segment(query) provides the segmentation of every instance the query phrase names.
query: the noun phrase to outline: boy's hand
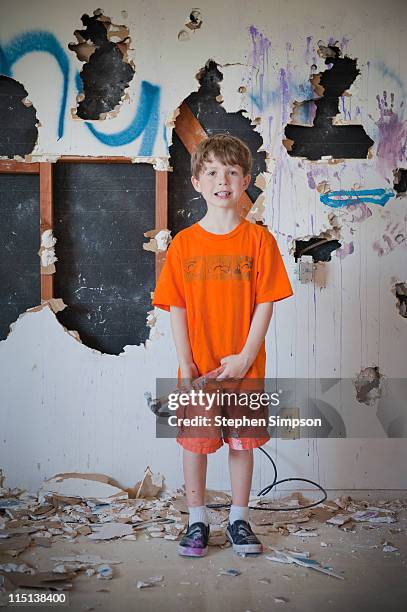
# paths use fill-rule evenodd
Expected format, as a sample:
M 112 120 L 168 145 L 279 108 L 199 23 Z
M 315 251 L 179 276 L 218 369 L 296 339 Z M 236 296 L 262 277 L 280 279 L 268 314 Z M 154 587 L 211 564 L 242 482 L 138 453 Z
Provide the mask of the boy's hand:
M 186 383 L 187 384 L 191 382 L 191 381 L 199 376 L 199 374 L 196 366 L 195 363 L 188 363 L 190 364 L 186 364 L 180 365 L 180 374 L 182 381 Z
M 222 380 L 228 378 L 235 378 L 240 379 L 244 377 L 247 372 L 252 364 L 250 360 L 246 355 L 241 353 L 237 354 L 233 354 L 225 357 L 220 360 L 221 365 L 225 367 L 223 371 L 217 378 L 217 380 Z

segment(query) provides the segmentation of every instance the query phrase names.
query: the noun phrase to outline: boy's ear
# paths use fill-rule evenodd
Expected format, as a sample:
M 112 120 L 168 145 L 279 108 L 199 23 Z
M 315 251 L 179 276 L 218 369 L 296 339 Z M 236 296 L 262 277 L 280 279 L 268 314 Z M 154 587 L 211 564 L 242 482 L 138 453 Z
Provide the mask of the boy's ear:
M 191 176 L 191 182 L 194 188 L 197 192 L 201 193 L 201 189 L 199 181 L 195 176 Z
M 245 191 L 250 183 L 251 179 L 251 175 L 246 175 L 244 178 L 244 183 L 243 181 L 244 187 Z

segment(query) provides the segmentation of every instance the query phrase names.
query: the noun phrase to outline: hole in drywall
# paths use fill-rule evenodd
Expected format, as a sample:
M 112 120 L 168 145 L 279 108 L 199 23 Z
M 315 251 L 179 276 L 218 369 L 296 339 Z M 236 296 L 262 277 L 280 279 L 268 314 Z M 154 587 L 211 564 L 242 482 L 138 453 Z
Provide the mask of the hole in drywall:
M 403 168 L 398 168 L 393 172 L 394 180 L 394 189 L 397 193 L 398 196 L 402 196 L 406 195 L 407 189 L 407 169 Z
M 54 277 L 54 294 L 62 299 L 68 307 L 56 314 L 59 321 L 66 329 L 77 330 L 84 345 L 102 352 L 117 355 L 121 353 L 126 345 L 139 345 L 148 339 L 151 330 L 146 325 L 146 317 L 151 308 L 151 293 L 154 289 L 155 275 L 155 258 L 143 248 L 145 228 L 154 227 L 155 217 L 155 171 L 150 163 L 77 163 L 57 162 L 53 171 L 54 213 L 54 233 L 57 238 L 55 249 L 58 260 Z
M 267 181 L 262 173 L 266 171 L 266 153 L 258 150 L 263 146 L 263 140 L 249 119 L 243 116 L 243 110 L 228 113 L 222 105 L 221 86 L 223 75 L 215 61 L 210 58 L 196 76 L 199 83 L 199 89 L 188 96 L 180 106 L 180 113 L 175 121 L 170 150 L 170 163 L 174 171 L 169 174 L 168 209 L 168 226 L 173 237 L 179 231 L 201 219 L 206 212 L 206 201 L 191 186 L 190 156 L 191 152 L 186 141 L 191 134 L 201 133 L 203 138 L 219 133 L 229 133 L 244 141 L 252 153 L 253 161 L 250 183 L 246 193 L 248 205 L 243 214 L 247 216 L 247 210 L 251 210 L 247 218 L 254 221 L 261 221 L 263 190 Z M 183 126 L 184 136 L 182 135 L 181 122 Z
M 402 317 L 407 318 L 407 282 L 399 282 L 394 284 L 394 289 L 397 300 L 397 308 L 399 313 Z
M 375 401 L 381 397 L 381 383 L 382 375 L 377 366 L 363 368 L 354 382 L 356 393 L 356 398 L 358 402 L 368 405 L 374 405 Z
M 203 22 L 201 11 L 201 9 L 197 8 L 193 8 L 190 13 L 189 18 L 189 22 L 185 24 L 188 27 L 192 30 L 195 30 L 200 28 Z
M 0 75 L 0 156 L 12 158 L 16 156 L 24 157 L 32 152 L 37 141 L 38 135 L 38 122 L 35 108 L 27 99 L 28 94 L 23 85 L 10 77 Z
M 106 119 L 106 114 L 115 110 L 124 97 L 124 93 L 135 73 L 134 64 L 127 58 L 130 42 L 129 31 L 126 26 L 113 24 L 110 18 L 104 15 L 102 9 L 96 9 L 92 17 L 84 13 L 81 20 L 86 29 L 74 31 L 74 34 L 78 42 L 68 44 L 69 49 L 75 52 L 80 61 L 85 62 L 80 75 L 83 86 L 83 90 L 78 97 L 77 117 L 88 120 Z
M 1 229 L 0 238 L 1 263 L 0 270 L 0 283 L 2 295 L 0 311 L 0 341 L 8 336 L 10 325 L 17 320 L 18 316 L 41 302 L 41 285 L 40 268 L 37 254 L 40 244 L 40 183 L 38 174 L 0 173 L 0 225 Z
M 289 155 L 295 157 L 304 157 L 310 160 L 316 160 L 326 156 L 337 159 L 346 158 L 366 158 L 370 147 L 374 144 L 373 140 L 367 135 L 362 125 L 335 125 L 335 119 L 339 112 L 339 99 L 350 87 L 360 73 L 357 67 L 357 60 L 347 57 L 341 57 L 341 51 L 338 46 L 331 45 L 325 46 L 319 43 L 319 55 L 324 58 L 327 69 L 311 76 L 310 81 L 317 98 L 312 100 L 294 104 L 293 123 L 288 124 L 285 129 L 286 140 L 283 141 Z M 294 124 L 297 119 L 298 109 L 311 101 L 315 106 L 315 114 L 312 126 Z
M 342 247 L 341 244 L 336 238 L 332 238 L 329 232 L 322 232 L 319 236 L 315 236 L 308 239 L 299 239 L 295 240 L 295 245 L 294 256 L 296 263 L 302 256 L 311 256 L 314 263 L 331 261 L 331 256 L 332 252 Z

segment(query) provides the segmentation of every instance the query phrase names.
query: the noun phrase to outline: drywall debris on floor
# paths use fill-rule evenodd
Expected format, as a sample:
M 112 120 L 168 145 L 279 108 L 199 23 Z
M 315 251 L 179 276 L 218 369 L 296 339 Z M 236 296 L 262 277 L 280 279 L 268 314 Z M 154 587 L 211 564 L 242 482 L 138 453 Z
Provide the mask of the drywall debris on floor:
M 127 492 L 111 484 L 110 480 L 103 475 L 95 474 L 66 473 L 59 474 L 44 482 L 39 492 L 39 500 L 43 501 L 48 497 L 52 496 L 58 500 L 68 499 L 91 500 L 101 503 L 107 503 L 114 500 L 123 500 L 128 498 Z
M 287 551 L 283 549 L 279 549 L 275 548 L 272 555 L 265 556 L 267 559 L 273 561 L 281 563 L 294 564 L 318 571 L 339 579 L 344 580 L 344 577 L 336 573 L 329 567 L 323 566 L 317 561 L 309 558 L 309 555 L 304 555 L 304 553 L 293 551 Z
M 156 538 L 179 540 L 186 529 L 188 522 L 188 510 L 183 489 L 166 490 L 163 476 L 147 468 L 141 481 L 131 489 L 121 489 L 113 479 L 101 474 L 65 473 L 46 480 L 40 490 L 41 496 L 30 494 L 18 488 L 12 489 L 2 486 L 2 473 L 0 469 L 0 592 L 30 587 L 63 590 L 73 589 L 73 580 L 79 573 L 102 580 L 114 580 L 119 574 L 120 559 L 105 558 L 85 551 L 86 542 L 94 543 L 117 540 L 132 540 L 136 546 L 140 532 L 150 541 Z M 326 501 L 313 508 L 297 509 L 311 502 L 301 492 L 294 493 L 278 499 L 253 498 L 249 504 L 257 509 L 250 510 L 250 519 L 255 533 L 262 536 L 277 534 L 282 537 L 294 535 L 305 543 L 312 535 L 314 542 L 319 536 L 318 527 L 325 523 L 333 530 L 345 530 L 352 533 L 362 529 L 389 530 L 382 539 L 381 552 L 398 554 L 398 542 L 388 541 L 403 536 L 406 531 L 403 525 L 397 527 L 399 512 L 407 508 L 407 502 L 382 500 L 373 505 L 368 500 L 356 501 L 348 496 Z M 210 547 L 220 549 L 231 547 L 225 536 L 225 530 L 229 520 L 228 509 L 215 506 L 232 503 L 230 495 L 222 491 L 208 490 L 206 500 L 210 524 Z M 278 548 L 273 551 L 272 560 L 299 565 L 334 575 L 333 570 L 309 558 L 308 552 Z M 28 547 L 43 546 L 51 548 L 48 558 L 55 563 L 51 572 L 33 566 L 21 557 Z M 52 548 L 62 542 L 81 542 L 80 554 L 52 554 Z M 138 589 L 153 586 L 164 579 L 161 575 L 135 582 Z M 228 569 L 221 572 L 231 576 L 239 575 Z
M 23 85 L 10 77 L 0 75 L 0 157 L 5 157 L 12 158 L 16 156 L 20 157 L 24 157 L 32 152 L 36 144 L 38 136 L 38 127 L 39 123 L 36 114 L 36 110 L 32 104 L 28 101 L 28 94 Z
M 148 231 L 144 233 L 144 236 L 150 239 L 149 243 L 143 244 L 143 249 L 149 251 L 156 252 L 162 252 L 166 251 L 171 241 L 171 234 L 170 230 L 166 229 L 158 230 L 159 229 L 154 229 Z
M 76 110 L 76 117 L 87 120 L 97 120 L 115 116 L 124 97 L 124 93 L 135 73 L 134 64 L 127 58 L 130 42 L 129 31 L 126 26 L 112 24 L 111 19 L 103 14 L 102 9 L 96 9 L 92 16 L 85 14 L 80 18 L 86 29 L 74 31 L 78 43 L 69 43 L 68 48 L 76 53 L 79 60 L 85 63 L 80 75 L 83 86 L 83 91 L 79 93 L 78 100 L 79 104 Z
M 304 157 L 310 160 L 331 159 L 367 158 L 370 148 L 375 142 L 367 135 L 362 125 L 350 124 L 344 124 L 338 120 L 340 96 L 344 95 L 360 73 L 357 67 L 357 60 L 347 56 L 341 57 L 342 53 L 338 46 L 332 45 L 325 46 L 320 42 L 318 54 L 325 59 L 327 70 L 311 76 L 310 81 L 316 96 L 312 101 L 316 108 L 312 126 L 288 124 L 285 129 L 286 139 L 282 141 L 290 156 L 299 157 Z M 294 107 L 294 122 L 298 109 L 298 102 Z
M 407 318 L 407 282 L 397 282 L 394 286 L 394 293 L 397 299 L 397 308 L 399 313 L 403 318 Z

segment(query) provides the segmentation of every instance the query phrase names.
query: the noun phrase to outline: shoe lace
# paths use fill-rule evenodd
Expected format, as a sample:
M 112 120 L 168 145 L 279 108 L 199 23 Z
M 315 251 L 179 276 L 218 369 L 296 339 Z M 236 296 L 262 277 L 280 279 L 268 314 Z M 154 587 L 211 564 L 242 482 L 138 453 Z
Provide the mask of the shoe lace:
M 195 540 L 203 536 L 203 531 L 201 527 L 199 525 L 195 525 L 190 527 L 187 533 L 187 537 L 189 537 Z

